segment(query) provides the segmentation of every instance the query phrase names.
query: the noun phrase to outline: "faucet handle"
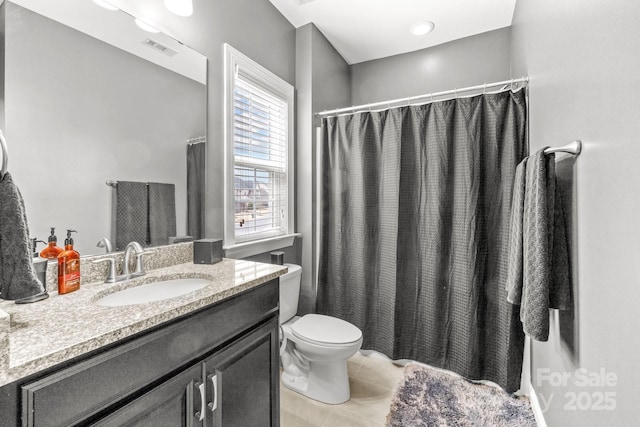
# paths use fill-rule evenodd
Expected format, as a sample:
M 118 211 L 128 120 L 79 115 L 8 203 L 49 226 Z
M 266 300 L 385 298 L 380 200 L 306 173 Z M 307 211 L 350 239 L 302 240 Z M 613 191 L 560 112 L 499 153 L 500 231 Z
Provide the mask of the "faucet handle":
M 104 283 L 116 283 L 115 257 L 106 257 L 101 259 L 91 261 L 92 263 L 97 264 L 107 262 L 108 264 L 107 271 L 107 275 Z
M 134 253 L 136 260 L 135 272 L 132 274 L 139 275 L 143 275 L 147 272 L 145 272 L 143 263 L 142 258 L 144 255 L 148 255 L 153 254 L 157 251 L 154 250 L 146 250 L 148 251 L 143 251 L 139 253 Z

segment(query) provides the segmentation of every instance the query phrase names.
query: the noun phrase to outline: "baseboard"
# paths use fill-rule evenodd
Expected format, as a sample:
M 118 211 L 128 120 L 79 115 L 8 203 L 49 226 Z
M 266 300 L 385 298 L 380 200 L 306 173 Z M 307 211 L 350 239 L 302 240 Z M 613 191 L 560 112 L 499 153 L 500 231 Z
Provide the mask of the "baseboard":
M 527 391 L 527 395 L 528 395 L 532 410 L 538 427 L 547 427 L 541 407 L 534 389 L 532 383 L 529 381 L 526 385 Z

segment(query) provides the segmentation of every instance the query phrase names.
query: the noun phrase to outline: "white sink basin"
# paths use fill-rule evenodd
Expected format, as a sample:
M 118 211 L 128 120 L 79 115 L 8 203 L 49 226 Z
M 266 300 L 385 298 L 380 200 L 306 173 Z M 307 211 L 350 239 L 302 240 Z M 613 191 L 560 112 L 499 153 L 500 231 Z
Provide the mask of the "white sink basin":
M 203 288 L 211 283 L 208 279 L 188 278 L 186 279 L 175 279 L 151 283 L 138 286 L 122 290 L 106 296 L 95 302 L 99 305 L 112 307 L 119 306 L 133 305 L 157 301 L 178 297 Z

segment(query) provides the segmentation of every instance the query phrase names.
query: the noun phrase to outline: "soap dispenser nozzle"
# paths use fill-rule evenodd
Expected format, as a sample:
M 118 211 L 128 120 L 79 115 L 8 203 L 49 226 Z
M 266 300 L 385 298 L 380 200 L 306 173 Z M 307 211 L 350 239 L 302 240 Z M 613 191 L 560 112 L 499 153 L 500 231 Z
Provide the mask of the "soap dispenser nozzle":
M 33 237 L 35 238 L 30 238 L 32 255 L 35 259 L 36 258 L 40 255 L 39 254 L 37 250 L 37 243 L 41 243 L 46 244 L 46 242 L 37 239 L 37 237 Z
M 65 240 L 65 246 L 68 245 L 73 245 L 74 243 L 72 238 L 71 233 L 77 233 L 77 230 L 67 229 L 67 237 Z

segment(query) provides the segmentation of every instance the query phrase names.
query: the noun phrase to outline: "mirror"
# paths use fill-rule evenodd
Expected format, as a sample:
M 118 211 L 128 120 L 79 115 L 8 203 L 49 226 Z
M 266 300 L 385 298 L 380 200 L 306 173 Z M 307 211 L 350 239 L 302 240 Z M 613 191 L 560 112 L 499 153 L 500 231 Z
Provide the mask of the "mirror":
M 62 2 L 47 0 L 5 0 L 5 80 L 4 84 L 5 134 L 9 148 L 9 170 L 24 197 L 31 236 L 46 241 L 51 227 L 55 227 L 59 246 L 63 246 L 67 228 L 78 230 L 74 236 L 75 248 L 82 255 L 105 253 L 95 245 L 104 237 L 111 238 L 112 200 L 114 189 L 105 181 L 131 181 L 175 184 L 176 232 L 177 236 L 186 235 L 186 159 L 187 141 L 206 135 L 206 57 L 164 34 L 147 32 L 135 25 L 133 17 L 119 10 L 107 10 L 88 0 L 66 0 Z

